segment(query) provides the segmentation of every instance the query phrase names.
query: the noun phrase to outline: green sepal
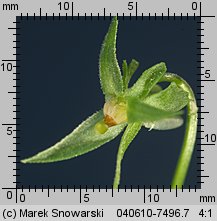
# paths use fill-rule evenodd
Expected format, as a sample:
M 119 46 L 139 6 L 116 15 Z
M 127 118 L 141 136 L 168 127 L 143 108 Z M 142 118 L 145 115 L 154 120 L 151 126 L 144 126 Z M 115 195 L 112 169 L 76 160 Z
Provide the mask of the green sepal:
M 106 97 L 110 97 L 119 96 L 123 91 L 123 82 L 120 69 L 118 63 L 116 56 L 116 39 L 118 23 L 117 17 L 114 17 L 111 23 L 108 31 L 106 35 L 103 43 L 101 49 L 99 60 L 99 67 L 100 79 L 101 87 L 103 92 Z
M 91 116 L 86 120 L 79 125 L 74 131 L 53 146 L 29 158 L 25 159 L 20 162 L 25 163 L 44 163 L 60 161 L 70 159 L 82 155 L 99 147 L 113 139 L 123 130 L 126 124 L 122 124 L 108 128 L 106 132 L 102 134 L 97 131 L 95 127 L 97 123 L 102 121 L 103 117 L 103 112 L 99 111 Z
M 123 90 L 125 91 L 127 89 L 128 85 L 126 82 L 127 81 L 127 77 L 129 72 L 128 71 L 128 65 L 126 60 L 123 60 L 122 65 L 123 80 Z
M 189 102 L 188 93 L 181 88 L 177 86 L 178 85 L 174 82 L 172 82 L 167 88 L 159 92 L 149 96 L 145 98 L 144 103 L 162 110 L 172 112 L 176 112 L 180 110 L 185 107 L 188 103 Z
M 135 123 L 131 123 L 127 125 L 129 126 L 127 126 L 121 139 L 121 141 L 119 147 L 118 155 L 120 158 L 118 159 L 123 158 L 123 156 L 128 147 L 140 130 L 142 126 L 142 124 L 137 122 Z
M 165 73 L 167 69 L 166 70 L 166 66 L 164 62 L 160 62 L 162 63 L 157 64 L 146 70 L 143 73 L 133 86 L 127 91 L 127 96 L 130 97 L 135 97 L 143 99 L 147 96 L 152 89 L 158 82 L 162 77 Z
M 116 163 L 116 169 L 114 181 L 113 187 L 116 188 L 114 189 L 118 188 L 119 182 L 120 182 L 121 168 L 121 163 L 125 153 L 128 147 L 133 140 L 136 136 L 140 130 L 142 126 L 142 124 L 138 122 L 134 123 L 132 123 L 128 124 L 128 125 L 121 139 L 121 140 L 118 151 Z
M 125 91 L 128 87 L 128 85 L 132 76 L 135 72 L 137 69 L 139 65 L 139 62 L 134 59 L 133 58 L 129 65 L 128 67 L 127 64 L 126 60 L 123 61 L 122 70 L 123 68 L 123 85 Z
M 183 112 L 171 112 L 165 111 L 155 107 L 149 105 L 144 103 L 139 100 L 135 98 L 129 98 L 127 102 L 127 118 L 129 123 L 138 122 L 151 122 L 156 121 L 175 116 L 179 115 Z
M 173 116 L 175 117 L 167 118 L 160 120 L 152 122 L 144 122 L 143 126 L 150 129 L 151 131 L 152 129 L 159 130 L 169 130 L 177 128 L 183 125 L 183 121 L 184 122 L 182 117 L 178 116 Z

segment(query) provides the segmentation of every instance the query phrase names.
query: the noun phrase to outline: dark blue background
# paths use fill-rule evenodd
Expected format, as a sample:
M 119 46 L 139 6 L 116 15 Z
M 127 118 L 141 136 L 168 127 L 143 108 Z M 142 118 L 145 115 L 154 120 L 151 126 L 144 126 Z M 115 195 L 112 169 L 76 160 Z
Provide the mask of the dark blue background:
M 20 20 L 20 47 L 18 51 L 21 55 L 19 72 L 21 80 L 19 81 L 21 94 L 20 107 L 20 137 L 19 154 L 22 159 L 32 155 L 54 144 L 73 130 L 76 126 L 103 106 L 104 98 L 100 88 L 98 73 L 98 60 L 101 45 L 110 23 L 109 17 L 104 22 L 103 18 L 90 20 L 79 19 L 67 20 L 61 18 L 60 22 L 56 16 L 54 22 L 51 17 L 46 21 L 44 17 L 41 21 L 37 16 L 36 20 L 29 18 Z M 140 62 L 140 67 L 133 78 L 132 82 L 136 80 L 144 70 L 153 65 L 162 61 L 166 62 L 168 71 L 176 73 L 186 79 L 196 92 L 196 74 L 200 71 L 196 68 L 198 57 L 197 43 L 198 39 L 196 29 L 200 27 L 193 18 L 185 19 L 176 18 L 176 20 L 146 19 L 130 20 L 126 16 L 124 20 L 120 19 L 117 40 L 117 55 L 120 66 L 124 58 L 129 62 L 133 57 Z M 154 131 L 149 132 L 144 127 L 140 132 L 127 151 L 124 158 L 122 167 L 121 188 L 125 185 L 137 187 L 137 185 L 169 186 L 171 181 L 181 147 L 184 133 L 184 126 L 178 129 L 169 131 Z M 26 188 L 30 185 L 45 186 L 49 185 L 54 186 L 66 185 L 70 187 L 79 185 L 91 187 L 93 185 L 112 186 L 115 168 L 116 155 L 121 136 L 104 145 L 98 149 L 85 155 L 70 160 L 47 164 L 19 164 L 20 172 L 17 181 Z M 197 160 L 195 151 L 186 182 L 186 186 L 196 184 L 197 178 Z

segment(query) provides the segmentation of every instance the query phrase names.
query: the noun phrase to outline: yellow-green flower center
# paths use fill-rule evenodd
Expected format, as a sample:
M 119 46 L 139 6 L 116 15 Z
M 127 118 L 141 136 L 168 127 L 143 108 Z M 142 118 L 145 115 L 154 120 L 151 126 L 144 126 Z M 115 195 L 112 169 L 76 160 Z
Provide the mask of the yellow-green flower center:
M 103 120 L 99 122 L 95 125 L 95 129 L 98 133 L 103 134 L 108 130 L 108 126 L 109 125 L 105 124 L 104 120 Z

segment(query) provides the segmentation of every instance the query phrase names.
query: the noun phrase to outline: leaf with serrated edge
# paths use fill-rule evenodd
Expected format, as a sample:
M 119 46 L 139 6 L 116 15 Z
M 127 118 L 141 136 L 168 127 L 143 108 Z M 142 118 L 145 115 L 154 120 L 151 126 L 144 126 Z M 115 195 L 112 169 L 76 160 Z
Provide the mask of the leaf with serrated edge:
M 114 17 L 111 23 L 107 34 L 106 35 L 103 43 L 101 49 L 99 61 L 99 67 L 100 79 L 102 90 L 105 96 L 107 97 L 116 96 L 120 95 L 123 91 L 123 82 L 120 69 L 118 63 L 116 56 L 116 38 L 118 23 L 117 17 Z
M 163 110 L 165 111 L 174 112 L 178 111 L 185 107 L 188 103 L 189 102 L 188 93 L 186 92 L 181 88 L 177 86 L 175 82 L 172 82 L 167 88 L 163 90 L 158 93 L 156 93 L 145 98 L 144 103 Z
M 169 118 L 168 118 L 157 121 L 151 122 L 144 122 L 144 124 L 143 124 L 145 127 L 150 129 L 151 131 L 152 129 L 159 130 L 169 130 L 177 128 L 183 125 L 183 121 L 182 117 L 178 116 L 173 117 Z
M 155 84 L 159 83 L 158 82 L 166 72 L 166 66 L 164 62 L 160 62 L 162 63 L 157 64 L 146 70 L 143 73 L 133 86 L 127 91 L 127 96 L 130 97 L 145 98 L 149 93 L 151 91 Z
M 165 111 L 155 107 L 149 105 L 142 102 L 135 98 L 129 98 L 127 102 L 127 114 L 128 122 L 132 123 L 135 122 L 150 122 L 157 121 L 163 119 L 168 118 L 179 115 L 182 113 L 180 112 L 171 112 Z
M 71 133 L 53 146 L 29 158 L 23 160 L 20 162 L 27 163 L 45 163 L 65 160 L 73 158 L 86 153 L 95 149 L 115 138 L 123 129 L 127 125 L 123 124 L 111 127 L 103 134 L 98 133 L 95 129 L 95 125 L 103 119 L 103 112 L 99 111 L 91 116 L 81 124 Z

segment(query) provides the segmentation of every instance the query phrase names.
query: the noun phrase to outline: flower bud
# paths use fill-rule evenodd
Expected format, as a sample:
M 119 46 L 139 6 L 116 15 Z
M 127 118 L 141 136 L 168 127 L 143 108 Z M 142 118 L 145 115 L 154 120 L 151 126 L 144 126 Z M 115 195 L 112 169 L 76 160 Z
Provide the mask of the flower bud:
M 127 116 L 126 107 L 126 103 L 122 102 L 118 102 L 114 100 L 109 100 L 111 101 L 107 101 L 104 105 L 103 111 L 104 113 L 104 121 L 109 127 L 117 125 L 122 123 L 127 122 Z

